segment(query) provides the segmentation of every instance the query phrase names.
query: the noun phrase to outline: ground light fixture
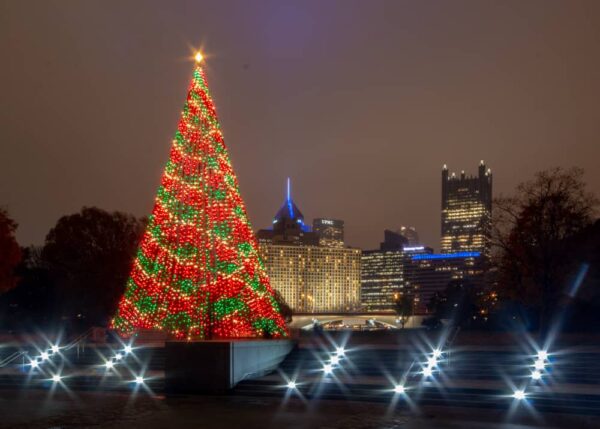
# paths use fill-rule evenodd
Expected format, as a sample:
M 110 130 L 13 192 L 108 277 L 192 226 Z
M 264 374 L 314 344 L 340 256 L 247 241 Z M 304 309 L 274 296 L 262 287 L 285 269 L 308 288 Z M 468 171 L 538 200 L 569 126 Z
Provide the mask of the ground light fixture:
M 43 360 L 45 360 L 49 359 L 49 354 L 47 352 L 43 352 L 40 354 L 40 358 Z
M 135 381 L 136 384 L 140 385 L 144 383 L 144 378 L 141 376 L 136 376 Z
M 542 377 L 542 373 L 538 370 L 536 370 L 531 373 L 531 378 L 534 380 L 540 380 Z
M 34 369 L 39 367 L 39 363 L 38 363 L 37 359 L 35 360 L 31 360 L 30 363 L 31 368 Z
M 297 385 L 295 381 L 291 380 L 287 383 L 288 390 L 289 389 L 296 389 L 297 387 Z
M 394 387 L 394 392 L 398 394 L 404 394 L 405 392 L 405 388 L 404 386 L 399 384 Z
M 59 374 L 54 374 L 52 377 L 52 381 L 56 383 L 61 381 L 61 377 L 62 378 Z
M 547 351 L 543 350 L 539 350 L 537 354 L 538 360 L 540 360 L 544 361 L 548 359 L 548 355 Z
M 344 347 L 337 347 L 336 350 L 336 354 L 339 356 L 343 356 L 345 354 L 345 350 Z
M 339 362 L 339 357 L 336 355 L 335 355 L 331 357 L 331 361 L 330 359 L 332 365 L 337 365 Z
M 108 361 L 106 361 L 105 366 L 108 369 L 112 369 L 114 367 L 114 363 L 110 360 Z
M 513 394 L 513 398 L 517 400 L 524 400 L 526 397 L 524 390 L 515 390 Z
M 323 367 L 323 372 L 326 374 L 331 374 L 333 370 L 333 366 L 330 364 L 324 364 Z
M 534 368 L 539 371 L 543 370 L 545 368 L 545 364 L 543 360 L 539 359 L 537 360 L 536 360 L 534 364 Z
M 423 369 L 423 375 L 426 377 L 431 377 L 433 375 L 433 371 L 432 367 L 428 366 Z
M 124 357 L 123 356 L 121 353 L 117 353 L 114 358 L 116 358 L 114 359 L 118 361 L 120 360 Z
M 127 354 L 131 353 L 133 349 L 131 345 L 125 345 L 124 349 L 124 353 Z
M 58 353 L 60 349 L 61 348 L 57 345 L 52 345 L 51 349 L 53 353 Z
M 442 353 L 442 351 L 438 348 L 433 350 L 433 357 L 437 359 L 441 357 Z
M 437 366 L 438 362 L 436 357 L 433 356 L 428 358 L 428 366 L 433 367 Z

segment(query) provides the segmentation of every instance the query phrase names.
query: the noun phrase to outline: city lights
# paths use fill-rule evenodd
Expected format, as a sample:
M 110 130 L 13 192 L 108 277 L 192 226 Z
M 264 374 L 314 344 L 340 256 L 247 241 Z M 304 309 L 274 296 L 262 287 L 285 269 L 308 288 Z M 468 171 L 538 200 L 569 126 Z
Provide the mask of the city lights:
M 0 338 L 0 428 L 135 427 L 141 428 L 326 429 L 487 429 L 600 428 L 600 108 L 600 91 L 600 0 L 560 1 L 353 2 L 341 0 L 270 4 L 249 1 L 123 2 L 59 1 L 1 2 L 3 107 L 0 111 Z
M 299 227 L 286 232 L 290 237 L 297 233 L 300 245 L 295 241 L 291 242 L 266 240 L 259 241 L 259 253 L 264 259 L 271 285 L 281 292 L 287 303 L 298 312 L 331 312 L 341 308 L 355 307 L 359 305 L 361 289 L 361 252 L 354 248 L 342 247 L 330 247 L 319 245 L 314 245 L 309 241 L 304 242 L 306 237 Z M 290 217 L 286 203 L 282 207 L 284 212 L 275 214 L 281 217 L 276 224 L 283 230 L 286 224 L 281 219 Z M 324 294 L 318 292 L 324 283 L 330 284 L 330 293 Z M 259 235 L 276 233 L 272 230 L 260 230 Z M 289 276 L 289 270 L 299 272 L 299 276 Z M 314 266 L 314 270 L 309 272 L 303 267 Z M 293 211 L 298 216 L 297 207 Z M 340 263 L 335 261 L 345 261 Z

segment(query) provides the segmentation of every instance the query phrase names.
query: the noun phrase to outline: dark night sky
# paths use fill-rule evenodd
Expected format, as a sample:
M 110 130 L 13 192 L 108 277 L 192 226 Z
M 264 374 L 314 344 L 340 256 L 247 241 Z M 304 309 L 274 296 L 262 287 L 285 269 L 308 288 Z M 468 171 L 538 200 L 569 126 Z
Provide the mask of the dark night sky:
M 377 246 L 384 228 L 415 225 L 426 243 L 439 248 L 440 168 L 446 162 L 451 170 L 475 173 L 479 160 L 484 158 L 495 174 L 495 194 L 506 193 L 535 171 L 557 165 L 584 167 L 590 188 L 600 194 L 600 47 L 600 1 L 331 1 L 27 1 L 0 1 L 0 78 L 2 85 L 0 112 L 0 205 L 6 206 L 19 223 L 18 238 L 21 244 L 40 243 L 59 217 L 90 205 L 142 215 L 149 214 L 192 71 L 189 48 L 202 45 L 208 56 L 207 74 L 231 156 L 254 228 L 266 227 L 284 198 L 284 177 L 291 176 L 295 201 L 309 220 L 318 215 L 345 219 L 349 244 L 367 248 Z

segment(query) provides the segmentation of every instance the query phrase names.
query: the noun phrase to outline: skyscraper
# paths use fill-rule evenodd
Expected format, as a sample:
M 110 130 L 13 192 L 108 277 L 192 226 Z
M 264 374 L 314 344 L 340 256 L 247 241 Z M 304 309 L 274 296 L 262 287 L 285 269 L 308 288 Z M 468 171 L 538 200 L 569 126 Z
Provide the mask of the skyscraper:
M 389 230 L 384 230 L 384 239 L 378 250 L 363 251 L 361 262 L 361 303 L 364 310 L 370 312 L 393 311 L 394 307 L 394 296 L 401 292 L 404 286 L 403 269 L 403 245 L 407 244 L 406 238 L 399 234 Z
M 314 245 L 318 244 L 318 236 L 311 231 L 310 227 L 304 223 L 304 217 L 302 213 L 295 204 L 291 196 L 291 185 L 289 177 L 287 181 L 286 197 L 282 205 L 273 218 L 272 225 L 269 229 L 263 229 L 258 231 L 257 236 L 259 242 L 266 240 L 274 243 L 291 244 L 309 244 Z
M 466 176 L 463 170 L 458 178 L 454 173 L 450 174 L 445 164 L 442 171 L 442 193 L 441 206 L 442 210 L 441 229 L 441 252 L 445 253 L 474 251 L 482 254 L 486 258 L 490 257 L 491 214 L 492 210 L 492 177 L 491 170 L 486 168 L 484 161 L 480 162 L 477 176 Z
M 410 246 L 418 246 L 420 243 L 419 236 L 415 228 L 413 227 L 401 226 L 399 233 L 407 239 L 409 247 Z
M 416 253 L 405 259 L 404 272 L 404 288 L 411 291 L 415 296 L 417 314 L 428 314 L 427 307 L 435 293 L 444 291 L 452 281 L 462 281 L 473 286 L 482 286 L 484 279 L 484 272 L 482 268 L 483 261 L 479 252 L 472 251 L 468 252 L 444 253 L 440 254 L 426 253 Z
M 344 221 L 340 220 L 323 218 L 315 218 L 313 221 L 313 232 L 318 236 L 320 245 L 330 247 L 344 247 Z
M 288 180 L 288 189 L 286 199 L 274 218 L 271 228 L 258 231 L 259 250 L 273 288 L 279 291 L 290 307 L 297 313 L 345 312 L 358 310 L 360 306 L 360 273 L 361 253 L 360 249 L 349 248 L 339 244 L 334 233 L 332 241 L 327 241 L 321 245 L 320 236 L 304 224 L 304 217 L 292 199 Z
M 403 235 L 389 230 L 384 230 L 384 239 L 378 250 L 363 251 L 361 263 L 361 303 L 364 310 L 368 312 L 393 312 L 395 308 L 395 301 L 403 294 L 414 296 L 414 289 L 406 285 L 405 272 L 406 265 L 412 261 L 412 256 L 423 253 L 432 252 L 432 250 L 423 246 L 408 246 L 408 241 Z

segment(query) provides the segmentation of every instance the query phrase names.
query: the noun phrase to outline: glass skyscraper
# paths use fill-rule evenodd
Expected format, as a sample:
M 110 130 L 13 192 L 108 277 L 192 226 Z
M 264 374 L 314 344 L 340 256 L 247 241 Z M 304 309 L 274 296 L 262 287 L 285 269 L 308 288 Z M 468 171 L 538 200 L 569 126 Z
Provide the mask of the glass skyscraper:
M 404 287 L 404 268 L 403 264 L 404 252 L 401 250 L 371 250 L 369 251 L 363 251 L 361 265 L 361 302 L 365 311 L 372 312 L 385 312 L 394 310 L 394 297 L 403 291 Z
M 414 296 L 414 290 L 406 285 L 405 271 L 406 265 L 410 262 L 413 255 L 432 251 L 424 246 L 415 247 L 408 246 L 408 240 L 403 235 L 389 230 L 384 230 L 384 239 L 378 250 L 363 251 L 361 266 L 361 302 L 363 310 L 369 312 L 393 312 L 395 308 L 395 302 L 401 295 L 408 294 Z
M 459 280 L 471 285 L 476 286 L 483 284 L 484 270 L 483 272 L 481 253 L 474 251 L 468 252 L 446 253 L 440 254 L 426 253 L 414 254 L 405 260 L 404 271 L 404 287 L 415 295 L 416 314 L 427 314 L 431 299 L 435 293 L 444 291 L 451 281 Z
M 319 245 L 329 247 L 344 247 L 344 221 L 342 220 L 322 218 L 317 218 L 313 220 L 313 232 L 319 237 Z
M 491 170 L 486 168 L 485 162 L 481 161 L 477 176 L 466 176 L 463 170 L 458 178 L 454 173 L 450 174 L 445 164 L 442 171 L 442 197 L 441 206 L 442 210 L 441 229 L 441 252 L 446 253 L 475 251 L 480 253 L 487 259 L 490 255 L 491 218 L 492 206 L 492 177 Z

